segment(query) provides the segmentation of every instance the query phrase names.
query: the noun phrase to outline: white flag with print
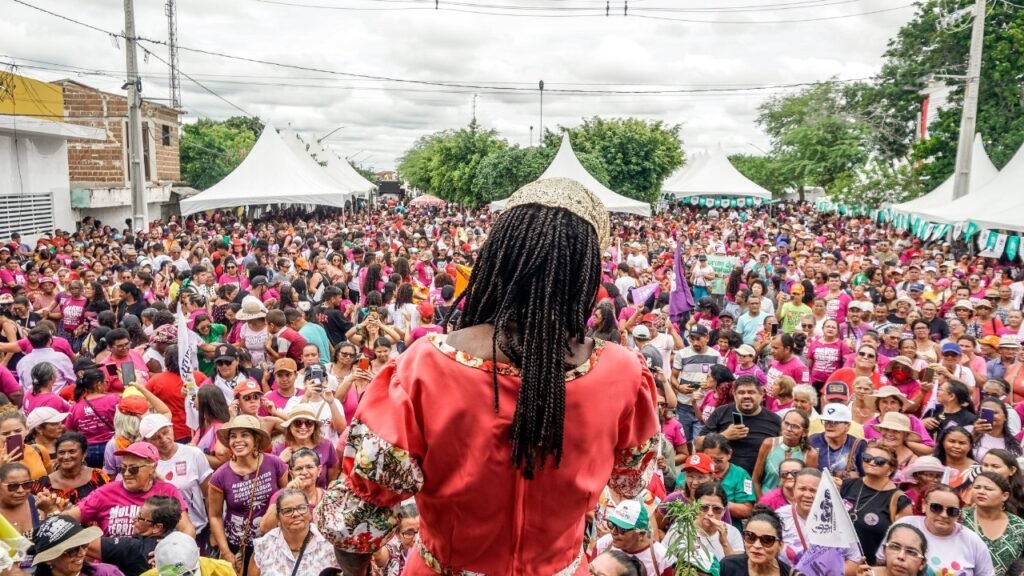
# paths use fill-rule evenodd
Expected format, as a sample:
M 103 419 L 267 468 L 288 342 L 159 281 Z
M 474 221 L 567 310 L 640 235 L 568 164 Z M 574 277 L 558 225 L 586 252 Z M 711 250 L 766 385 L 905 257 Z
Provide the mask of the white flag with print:
M 807 534 L 806 539 L 809 544 L 827 547 L 844 548 L 858 545 L 858 539 L 851 519 L 833 479 L 827 470 L 823 474 L 811 509 L 806 521 Z
M 995 232 L 996 231 L 986 231 L 988 236 L 979 236 L 979 245 L 983 248 L 978 254 L 983 257 L 998 258 L 1002 256 L 1008 239 L 1008 235 Z

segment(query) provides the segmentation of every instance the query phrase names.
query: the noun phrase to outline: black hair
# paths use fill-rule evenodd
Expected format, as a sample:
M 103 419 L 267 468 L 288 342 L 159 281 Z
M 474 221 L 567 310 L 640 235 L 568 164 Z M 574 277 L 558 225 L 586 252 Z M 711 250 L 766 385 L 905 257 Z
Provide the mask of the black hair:
M 130 335 L 127 329 L 121 328 L 115 328 L 106 335 L 106 339 L 110 346 L 119 340 L 130 340 Z
M 996 407 L 1003 413 L 1003 421 L 1002 431 L 1004 444 L 1007 450 L 1016 457 L 1022 456 L 1022 448 L 1020 443 L 1016 438 L 1009 425 L 1008 410 L 1005 403 L 998 398 L 991 396 L 983 396 L 979 405 L 979 411 L 982 405 L 988 405 Z
M 11 473 L 20 470 L 31 476 L 29 468 L 24 464 L 16 462 L 10 462 L 0 466 L 0 481 L 5 481 Z
M 733 391 L 738 390 L 739 386 L 751 385 L 756 387 L 760 391 L 762 386 L 755 376 L 747 374 L 736 377 L 733 386 Z
M 776 533 L 776 537 L 781 541 L 783 534 L 783 525 L 778 515 L 771 508 L 757 503 L 754 507 L 751 515 L 746 524 L 748 527 L 750 523 L 758 521 L 767 523 L 773 528 Z
M 96 369 L 91 369 L 86 371 L 77 379 L 73 397 L 77 401 L 87 394 L 92 392 L 95 387 L 106 380 L 106 374 L 102 370 Z
M 49 345 L 52 339 L 52 334 L 47 330 L 39 327 L 35 327 L 29 332 L 27 338 L 33 349 L 45 348 Z
M 969 387 L 961 381 L 949 379 L 946 383 L 948 387 L 948 392 L 954 396 L 958 405 L 965 408 L 971 406 L 971 392 Z
M 167 534 L 174 531 L 181 518 L 183 512 L 181 503 L 177 498 L 168 496 L 150 496 L 145 499 L 144 504 L 152 507 L 152 512 L 151 525 L 155 525 L 160 524 L 163 528 L 163 534 Z
M 496 220 L 465 291 L 457 301 L 466 303 L 459 324 L 459 329 L 484 324 L 493 324 L 492 354 L 495 358 L 499 349 L 523 372 L 511 428 L 512 459 L 527 480 L 532 478 L 535 467 L 551 456 L 557 468 L 562 458 L 566 398 L 565 355 L 570 342 L 585 343 L 588 316 L 600 285 L 601 247 L 596 231 L 587 221 L 564 209 L 528 204 L 508 209 Z M 498 408 L 498 375 L 496 371 L 492 377 L 495 412 Z
M 911 531 L 919 539 L 922 555 L 927 558 L 928 541 L 926 536 L 920 529 L 913 525 L 905 523 L 898 523 L 890 526 L 885 535 L 884 542 L 888 542 L 895 531 L 905 529 Z
M 969 448 L 968 447 L 967 458 L 971 455 L 974 443 L 972 434 L 964 428 L 960 426 L 953 425 L 942 430 L 938 435 L 935 442 L 935 446 L 934 455 L 939 461 L 945 465 L 947 456 L 944 446 L 944 441 L 951 433 L 959 433 L 965 436 L 968 440 Z
M 729 503 L 728 497 L 720 482 L 716 481 L 709 481 L 701 484 L 697 487 L 694 493 L 694 500 L 698 500 L 704 496 L 714 496 L 720 498 L 724 507 L 728 507 Z
M 616 549 L 611 549 L 603 553 L 614 559 L 619 565 L 620 570 L 617 576 L 647 576 L 646 568 L 640 560 L 635 556 Z
M 88 449 L 88 440 L 84 435 L 78 432 L 65 432 L 57 438 L 54 444 L 55 450 L 62 444 L 70 442 L 78 445 L 81 450 L 84 457 Z
M 1017 510 L 1016 514 L 1024 513 L 1024 473 L 1021 468 L 1015 455 L 1007 450 L 1001 449 L 991 449 L 985 456 L 993 456 L 1001 460 L 1005 467 L 1015 470 L 1009 479 L 1011 496 L 1007 503 L 1007 508 Z
M 382 281 L 381 267 L 380 264 L 374 263 L 367 267 L 363 283 L 360 287 L 363 293 L 369 293 L 370 291 L 377 290 Z
M 717 449 L 726 454 L 731 454 L 733 450 L 728 441 L 723 435 L 715 433 L 708 433 L 704 438 L 701 451 L 705 452 L 709 449 Z

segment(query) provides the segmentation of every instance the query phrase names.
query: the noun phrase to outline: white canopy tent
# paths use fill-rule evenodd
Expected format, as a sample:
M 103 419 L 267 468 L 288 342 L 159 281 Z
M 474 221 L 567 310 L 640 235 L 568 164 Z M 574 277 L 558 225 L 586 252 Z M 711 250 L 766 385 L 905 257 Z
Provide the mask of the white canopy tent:
M 217 184 L 194 196 L 181 201 L 180 205 L 183 216 L 201 211 L 261 204 L 307 204 L 331 206 L 343 208 L 350 195 L 331 183 L 325 175 L 311 169 L 310 164 L 298 156 L 287 146 L 273 127 L 266 125 L 259 139 L 242 163 Z
M 603 185 L 586 170 L 579 161 L 573 150 L 567 133 L 565 133 L 558 151 L 551 164 L 538 179 L 557 178 L 569 178 L 580 183 L 597 196 L 609 211 L 614 212 L 650 216 L 651 212 L 650 205 L 642 201 L 634 200 L 618 194 Z M 505 204 L 504 200 L 492 202 L 490 206 L 492 210 L 501 210 Z
M 750 197 L 771 200 L 773 194 L 742 175 L 731 163 L 720 145 L 709 152 L 703 160 L 695 159 L 688 171 L 685 165 L 668 178 L 662 187 L 662 192 L 681 198 L 697 196 L 727 196 Z
M 689 178 L 695 173 L 700 170 L 701 165 L 705 164 L 710 156 L 706 153 L 697 153 L 689 157 L 691 158 L 681 167 L 672 173 L 665 181 L 662 186 L 663 193 L 669 190 L 680 188 L 685 182 Z
M 951 176 L 929 193 L 909 201 L 890 207 L 891 212 L 908 214 L 920 216 L 930 219 L 925 212 L 942 211 L 944 207 L 953 202 L 954 176 Z M 970 172 L 969 193 L 968 197 L 973 198 L 982 188 L 996 177 L 998 171 L 985 151 L 980 133 L 976 135 L 973 145 L 972 160 L 972 167 Z M 932 220 L 941 223 L 947 223 L 936 220 Z
M 315 159 L 319 167 L 325 172 L 331 180 L 353 194 L 362 198 L 368 198 L 371 192 L 376 190 L 377 186 L 365 178 L 347 161 L 342 158 L 335 152 L 315 142 L 306 142 L 294 132 L 287 132 L 282 134 L 283 139 L 295 152 L 305 154 Z
M 1024 208 L 1024 164 L 1024 145 L 1022 145 L 1007 165 L 987 184 L 979 190 L 937 209 L 920 213 L 921 217 L 933 222 L 945 223 L 972 222 L 976 224 L 982 229 L 998 229 L 1024 232 L 1024 221 L 1020 216 Z

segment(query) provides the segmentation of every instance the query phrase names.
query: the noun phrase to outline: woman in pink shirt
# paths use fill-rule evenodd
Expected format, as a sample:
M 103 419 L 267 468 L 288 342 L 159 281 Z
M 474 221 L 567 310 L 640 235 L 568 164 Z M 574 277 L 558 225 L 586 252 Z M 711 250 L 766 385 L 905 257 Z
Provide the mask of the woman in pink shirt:
M 827 318 L 822 327 L 823 335 L 819 338 L 814 339 L 809 345 L 807 355 L 811 381 L 818 390 L 827 382 L 832 373 L 842 367 L 842 361 L 851 351 L 844 341 L 838 338 L 839 323 L 835 320 Z
M 104 452 L 107 443 L 114 435 L 113 418 L 121 395 L 106 393 L 106 374 L 104 370 L 94 369 L 85 372 L 76 383 L 75 394 L 75 403 L 70 410 L 70 414 L 65 423 L 66 429 L 80 432 L 86 437 L 88 444 L 86 459 L 87 465 L 93 468 L 102 468 Z
M 58 375 L 56 367 L 52 364 L 44 361 L 34 366 L 31 371 L 31 389 L 24 396 L 21 407 L 26 416 L 30 415 L 35 409 L 45 406 L 50 407 L 61 413 L 67 413 L 70 407 L 67 402 L 54 393 L 52 389 Z

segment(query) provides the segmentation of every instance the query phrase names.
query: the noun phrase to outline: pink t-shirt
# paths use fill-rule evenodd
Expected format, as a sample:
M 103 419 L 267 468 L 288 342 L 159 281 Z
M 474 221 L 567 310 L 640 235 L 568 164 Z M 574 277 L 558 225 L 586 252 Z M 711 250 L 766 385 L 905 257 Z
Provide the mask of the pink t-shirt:
M 840 368 L 844 357 L 851 351 L 842 339 L 827 343 L 817 338 L 808 345 L 808 358 L 813 360 L 813 367 L 810 376 L 812 382 L 826 382 L 831 374 Z
M 278 410 L 284 410 L 287 403 L 292 396 L 288 397 L 283 396 L 276 390 L 274 390 L 265 395 L 265 398 L 273 403 Z M 294 392 L 293 396 L 302 396 L 305 390 L 297 389 Z
M 412 329 L 412 337 L 413 341 L 415 341 L 422 337 L 432 333 L 436 333 L 440 334 L 443 333 L 443 329 L 439 326 L 417 326 Z
M 22 387 L 20 386 L 16 376 L 5 366 L 0 365 L 0 392 L 2 392 L 9 397 L 14 394 L 22 390 Z
M 687 441 L 680 422 L 673 417 L 662 424 L 662 432 L 668 440 L 673 446 L 678 446 L 685 445 Z
M 63 399 L 53 392 L 44 392 L 37 396 L 32 394 L 31 389 L 25 393 L 22 403 L 22 410 L 27 417 L 34 410 L 44 406 L 48 406 L 62 413 L 67 413 L 70 409 L 70 405 Z
M 826 318 L 835 319 L 840 325 L 845 322 L 848 305 L 852 301 L 852 297 L 842 291 L 837 297 L 826 300 Z M 823 297 L 827 298 L 827 293 Z
M 805 384 L 809 383 L 810 379 L 809 371 L 800 358 L 794 355 L 787 361 L 783 363 L 773 359 L 766 377 L 767 381 L 766 390 L 766 394 L 774 400 L 776 385 L 780 377 L 784 376 L 788 376 L 794 380 L 796 384 Z
M 136 493 L 128 492 L 121 481 L 115 481 L 104 485 L 92 492 L 78 503 L 82 525 L 96 523 L 106 537 L 123 537 L 132 536 L 134 531 L 134 520 L 146 499 L 151 496 L 172 496 L 180 502 L 183 510 L 188 509 L 179 491 L 173 484 L 156 479 L 150 491 Z
M 59 306 L 62 314 L 61 323 L 64 329 L 69 332 L 75 330 L 84 320 L 84 309 L 87 302 L 84 297 L 74 298 L 69 294 L 64 294 L 58 297 L 60 302 Z
M 752 364 L 750 368 L 744 368 L 741 366 L 737 366 L 734 371 L 734 376 L 737 377 L 748 375 L 755 377 L 763 388 L 767 383 L 766 375 L 762 369 L 756 364 Z
M 50 347 L 54 350 L 68 356 L 69 359 L 74 360 L 75 355 L 70 344 L 67 339 L 57 336 L 52 338 Z M 24 354 L 28 354 L 33 351 L 33 348 L 26 337 L 17 341 L 20 351 Z
M 117 394 L 107 394 L 100 397 L 86 401 L 84 396 L 71 407 L 69 416 L 65 421 L 66 429 L 78 431 L 83 434 L 89 445 L 107 443 L 113 436 L 113 420 L 117 405 L 121 396 Z

